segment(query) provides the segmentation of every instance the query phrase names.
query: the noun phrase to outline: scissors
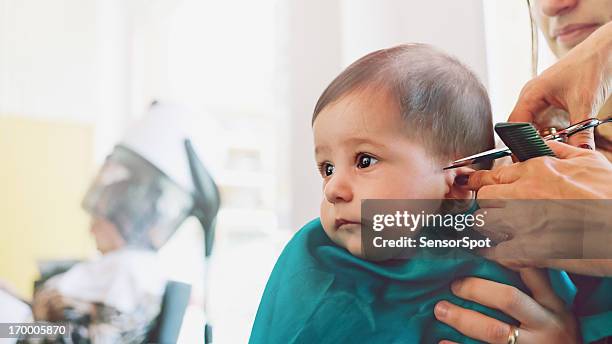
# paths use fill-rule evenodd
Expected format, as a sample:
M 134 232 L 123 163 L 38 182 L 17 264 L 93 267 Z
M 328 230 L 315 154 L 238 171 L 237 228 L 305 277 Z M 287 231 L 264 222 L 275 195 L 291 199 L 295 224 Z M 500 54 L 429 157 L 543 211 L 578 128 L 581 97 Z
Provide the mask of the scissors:
M 549 134 L 541 138 L 545 141 L 555 140 L 556 141 L 564 141 L 569 137 L 576 133 L 587 129 L 596 127 L 602 124 L 612 122 L 612 117 L 608 117 L 608 118 L 601 120 L 594 118 L 587 119 L 560 130 L 554 130 Z M 444 168 L 444 170 L 452 169 L 478 163 L 497 159 L 503 157 L 512 155 L 511 149 L 504 147 L 502 148 L 494 149 L 479 153 L 460 159 L 454 161 L 452 165 Z

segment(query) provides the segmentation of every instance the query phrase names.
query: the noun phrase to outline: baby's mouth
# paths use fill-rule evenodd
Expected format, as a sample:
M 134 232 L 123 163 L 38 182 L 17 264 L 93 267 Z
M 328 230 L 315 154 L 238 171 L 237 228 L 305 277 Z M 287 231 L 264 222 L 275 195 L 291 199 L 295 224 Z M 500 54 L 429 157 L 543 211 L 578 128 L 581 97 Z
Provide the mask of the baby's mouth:
M 361 226 L 360 222 L 348 220 L 340 218 L 335 220 L 334 226 L 336 230 L 347 229 Z

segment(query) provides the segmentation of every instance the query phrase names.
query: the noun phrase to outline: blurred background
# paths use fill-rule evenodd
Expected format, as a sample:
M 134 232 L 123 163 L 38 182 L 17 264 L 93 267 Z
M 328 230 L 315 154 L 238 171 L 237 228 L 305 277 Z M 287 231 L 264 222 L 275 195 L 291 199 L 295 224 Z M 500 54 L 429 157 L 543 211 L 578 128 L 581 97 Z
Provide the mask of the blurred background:
M 0 279 L 10 282 L 25 299 L 31 297 L 32 283 L 38 276 L 37 262 L 49 259 L 84 259 L 97 254 L 88 230 L 88 215 L 79 207 L 86 188 L 104 159 L 129 125 L 141 117 L 153 100 L 176 102 L 194 108 L 202 118 L 201 127 L 193 128 L 204 143 L 201 156 L 220 186 L 223 205 L 219 214 L 215 249 L 209 275 L 209 305 L 217 343 L 246 343 L 264 285 L 283 246 L 304 223 L 318 216 L 321 188 L 314 161 L 310 122 L 315 102 L 328 83 L 348 64 L 370 51 L 408 42 L 430 43 L 459 58 L 474 70 L 490 92 L 495 121 L 505 121 L 523 84 L 531 77 L 531 38 L 528 8 L 524 1 L 450 0 L 224 0 L 0 0 Z M 161 252 L 165 270 L 170 278 L 191 284 L 194 288 L 180 335 L 181 342 L 201 342 L 203 320 L 202 263 L 202 234 L 195 220 L 186 222 Z M 541 39 L 540 70 L 550 64 L 552 56 Z

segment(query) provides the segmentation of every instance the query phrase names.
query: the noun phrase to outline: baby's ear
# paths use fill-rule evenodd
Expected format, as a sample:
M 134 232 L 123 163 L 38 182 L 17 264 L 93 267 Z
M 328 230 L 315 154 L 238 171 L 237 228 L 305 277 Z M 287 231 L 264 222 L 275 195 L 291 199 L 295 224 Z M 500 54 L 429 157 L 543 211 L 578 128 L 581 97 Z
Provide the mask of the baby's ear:
M 474 197 L 474 193 L 466 187 L 467 180 L 468 180 L 467 176 L 476 170 L 466 167 L 458 167 L 460 168 L 450 169 L 445 171 L 445 176 L 444 176 L 447 189 L 447 193 L 445 195 L 445 199 L 471 199 Z

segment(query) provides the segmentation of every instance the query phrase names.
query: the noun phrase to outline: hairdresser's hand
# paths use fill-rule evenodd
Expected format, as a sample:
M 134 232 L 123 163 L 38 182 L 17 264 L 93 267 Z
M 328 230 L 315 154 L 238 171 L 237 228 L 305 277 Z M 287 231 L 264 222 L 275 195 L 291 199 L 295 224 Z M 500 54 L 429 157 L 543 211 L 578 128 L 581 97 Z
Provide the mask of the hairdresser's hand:
M 570 113 L 570 120 L 572 124 L 590 117 L 595 117 L 598 111 L 612 92 L 612 23 L 608 23 L 600 28 L 572 50 L 555 64 L 527 83 L 523 88 L 513 111 L 510 116 L 509 121 L 514 122 L 534 122 L 538 116 L 550 107 L 562 109 Z M 587 145 L 594 148 L 593 131 L 585 130 L 570 137 L 569 143 L 575 146 Z
M 554 293 L 547 277 L 543 272 L 535 269 L 524 269 L 519 272 L 525 284 L 531 291 L 533 298 L 512 286 L 474 277 L 469 277 L 454 282 L 451 286 L 453 293 L 459 297 L 468 300 L 499 310 L 515 319 L 519 322 L 517 342 L 521 344 L 542 343 L 580 343 L 576 321 L 572 314 L 566 310 L 563 301 Z M 489 343 L 508 344 L 510 335 L 513 330 L 510 325 L 475 311 L 463 308 L 446 301 L 442 301 L 435 305 L 434 313 L 437 319 L 454 328 L 466 336 Z M 452 343 L 447 340 L 440 343 Z
M 574 200 L 525 200 L 488 202 L 481 200 L 478 204 L 482 207 L 474 215 L 479 216 L 484 215 L 484 225 L 475 229 L 493 240 L 498 245 L 478 251 L 481 255 L 512 268 L 531 267 L 543 267 L 554 268 L 587 275 L 600 276 L 612 275 L 612 253 L 609 249 L 609 244 L 612 240 L 612 231 L 609 226 L 612 221 L 612 214 L 609 209 L 612 201 Z
M 547 259 L 547 257 L 560 257 L 575 258 L 582 248 L 583 258 L 607 257 L 610 238 L 612 231 L 603 224 L 610 223 L 612 214 L 607 206 L 612 198 L 612 164 L 598 152 L 581 149 L 550 141 L 549 145 L 560 159 L 547 157 L 538 158 L 488 171 L 477 171 L 471 174 L 467 181 L 467 188 L 478 191 L 477 198 L 483 200 L 518 199 L 578 200 L 593 199 L 601 201 L 577 201 L 549 202 L 545 204 L 521 202 L 482 202 L 480 212 L 488 211 L 484 229 L 493 240 L 502 243 L 484 253 L 490 258 L 505 259 L 501 263 L 506 265 L 556 268 L 578 273 L 600 276 L 612 276 L 612 259 Z M 584 238 L 579 230 L 588 227 L 598 231 L 590 231 Z M 560 240 L 564 245 L 555 245 L 550 243 Z M 525 209 L 518 209 L 522 204 L 532 206 Z M 576 239 L 562 239 L 574 235 Z M 535 258 L 534 253 L 542 254 L 539 258 Z M 515 208 L 504 208 L 509 204 Z
M 572 147 L 566 144 L 552 141 L 547 143 L 558 158 L 548 157 L 541 157 L 491 170 L 482 170 L 476 171 L 469 175 L 466 187 L 477 192 L 477 198 L 482 199 L 612 199 L 612 164 L 600 152 Z

